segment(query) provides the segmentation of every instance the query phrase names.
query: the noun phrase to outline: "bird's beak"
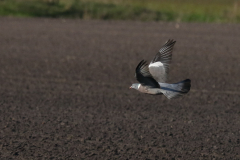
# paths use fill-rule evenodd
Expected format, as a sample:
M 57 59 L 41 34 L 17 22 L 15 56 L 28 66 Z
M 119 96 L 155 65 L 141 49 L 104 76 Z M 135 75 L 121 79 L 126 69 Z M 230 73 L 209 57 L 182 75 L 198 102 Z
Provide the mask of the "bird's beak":
M 133 87 L 131 86 L 128 88 L 131 89 Z

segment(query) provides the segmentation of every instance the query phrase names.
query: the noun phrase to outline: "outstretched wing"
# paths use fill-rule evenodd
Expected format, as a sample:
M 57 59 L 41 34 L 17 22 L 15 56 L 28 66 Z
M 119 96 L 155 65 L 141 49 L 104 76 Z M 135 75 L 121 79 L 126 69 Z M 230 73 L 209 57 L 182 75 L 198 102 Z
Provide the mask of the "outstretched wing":
M 152 76 L 149 71 L 148 64 L 147 65 L 146 61 L 142 60 L 138 65 L 136 68 L 136 73 L 135 75 L 137 80 L 144 86 L 148 86 L 152 88 L 160 88 L 160 87 L 158 83 Z
M 172 53 L 174 45 L 177 42 L 173 40 L 168 40 L 161 48 L 154 58 L 151 62 L 149 66 L 149 70 L 154 79 L 158 82 L 166 82 L 168 77 L 169 67 L 170 64 L 172 59 Z

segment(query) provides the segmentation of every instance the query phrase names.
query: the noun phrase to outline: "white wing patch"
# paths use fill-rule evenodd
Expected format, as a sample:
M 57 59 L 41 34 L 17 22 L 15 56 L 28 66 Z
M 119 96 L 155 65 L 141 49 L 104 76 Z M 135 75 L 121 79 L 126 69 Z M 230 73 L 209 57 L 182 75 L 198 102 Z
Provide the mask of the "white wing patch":
M 141 84 L 138 84 L 138 90 L 140 88 Z
M 151 63 L 149 66 L 149 71 L 153 77 L 157 82 L 166 82 L 167 80 L 167 74 L 164 67 L 163 63 L 162 63 L 158 61 L 159 62 Z
M 160 62 L 154 62 L 156 63 L 152 63 L 148 66 L 151 67 L 163 67 L 163 64 Z
M 166 82 L 169 70 L 169 66 L 171 62 L 172 58 L 172 53 L 174 45 L 177 42 L 173 40 L 168 40 L 161 48 L 157 54 L 156 54 L 149 67 L 149 70 L 153 77 L 159 82 Z

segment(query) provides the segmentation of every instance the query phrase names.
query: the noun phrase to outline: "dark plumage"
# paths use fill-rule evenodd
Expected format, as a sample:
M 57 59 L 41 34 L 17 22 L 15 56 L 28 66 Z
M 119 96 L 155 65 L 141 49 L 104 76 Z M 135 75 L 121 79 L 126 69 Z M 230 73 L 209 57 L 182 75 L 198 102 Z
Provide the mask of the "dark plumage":
M 148 67 L 148 63 L 147 65 L 146 61 L 142 60 L 138 65 L 136 68 L 136 78 L 142 85 L 151 87 L 152 88 L 160 88 L 159 84 L 158 83 L 152 76 L 149 71 Z

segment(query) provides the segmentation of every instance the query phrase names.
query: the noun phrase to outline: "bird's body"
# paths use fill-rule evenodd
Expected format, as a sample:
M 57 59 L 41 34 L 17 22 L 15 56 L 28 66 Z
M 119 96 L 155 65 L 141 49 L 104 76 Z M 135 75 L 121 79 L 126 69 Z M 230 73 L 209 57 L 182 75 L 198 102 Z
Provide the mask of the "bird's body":
M 138 90 L 143 93 L 156 95 L 157 94 L 162 94 L 161 89 L 159 88 L 149 88 L 148 86 L 144 86 L 140 84 L 138 84 L 139 86 L 138 85 Z
M 185 94 L 189 92 L 191 85 L 191 80 L 187 79 L 183 81 L 176 83 L 172 84 L 166 83 L 169 70 L 169 66 L 171 62 L 172 57 L 172 53 L 173 47 L 176 41 L 170 40 L 168 40 L 165 44 L 159 51 L 149 65 L 143 60 L 139 63 L 136 69 L 136 75 L 135 73 L 136 79 L 141 83 L 135 83 L 129 88 L 133 88 L 143 93 L 156 95 L 160 94 L 164 94 L 168 99 L 176 98 Z

